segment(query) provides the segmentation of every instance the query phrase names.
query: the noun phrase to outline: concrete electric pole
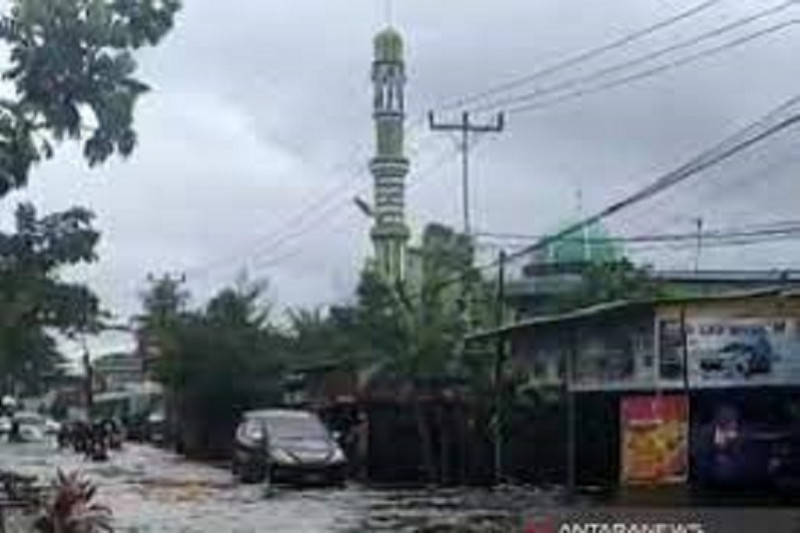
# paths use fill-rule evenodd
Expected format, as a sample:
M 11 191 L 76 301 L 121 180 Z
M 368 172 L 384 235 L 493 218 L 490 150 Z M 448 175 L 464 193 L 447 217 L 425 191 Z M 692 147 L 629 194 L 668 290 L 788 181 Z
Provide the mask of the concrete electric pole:
M 463 232 L 467 235 L 471 235 L 470 199 L 469 184 L 469 154 L 471 134 L 488 133 L 498 133 L 504 131 L 505 121 L 504 113 L 499 113 L 492 124 L 477 124 L 472 122 L 469 112 L 462 113 L 461 122 L 441 123 L 436 121 L 433 110 L 429 114 L 429 126 L 432 131 L 456 131 L 461 133 L 460 149 L 462 160 L 462 204 L 464 224 Z

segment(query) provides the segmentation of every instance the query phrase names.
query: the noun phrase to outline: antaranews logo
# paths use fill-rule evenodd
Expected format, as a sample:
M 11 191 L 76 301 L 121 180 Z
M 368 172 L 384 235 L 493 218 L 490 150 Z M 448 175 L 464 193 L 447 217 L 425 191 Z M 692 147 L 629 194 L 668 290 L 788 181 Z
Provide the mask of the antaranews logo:
M 695 523 L 660 523 L 590 522 L 565 521 L 558 525 L 555 524 L 555 520 L 551 518 L 540 520 L 531 520 L 525 526 L 524 533 L 705 533 L 703 525 Z
M 524 533 L 555 533 L 555 522 L 552 518 L 548 518 L 543 520 L 537 521 L 532 520 L 527 522 L 524 529 Z

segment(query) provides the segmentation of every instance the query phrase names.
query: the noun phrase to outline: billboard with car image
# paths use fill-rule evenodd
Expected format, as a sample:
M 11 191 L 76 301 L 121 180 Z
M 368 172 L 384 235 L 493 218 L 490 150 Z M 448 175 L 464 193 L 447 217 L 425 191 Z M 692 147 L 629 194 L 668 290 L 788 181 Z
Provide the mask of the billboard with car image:
M 688 317 L 683 328 L 678 319 L 662 320 L 660 324 L 661 370 L 661 380 L 677 380 L 683 378 L 683 360 L 687 361 L 688 371 L 685 377 L 692 388 L 741 386 L 788 385 L 800 384 L 800 333 L 796 319 L 779 317 L 761 318 L 734 318 Z M 683 349 L 683 337 L 685 333 L 686 354 Z

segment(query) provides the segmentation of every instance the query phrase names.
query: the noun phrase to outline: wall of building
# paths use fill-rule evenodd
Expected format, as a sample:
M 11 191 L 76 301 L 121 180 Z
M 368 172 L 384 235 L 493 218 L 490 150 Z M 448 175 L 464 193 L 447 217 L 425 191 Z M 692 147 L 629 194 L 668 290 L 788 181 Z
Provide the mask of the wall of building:
M 719 298 L 625 310 L 519 330 L 511 334 L 511 374 L 528 378 L 531 390 L 555 390 L 554 402 L 517 411 L 510 434 L 511 468 L 520 477 L 536 480 L 563 477 L 566 443 L 567 406 L 564 386 L 565 362 L 572 349 L 575 359 L 574 374 L 576 459 L 579 485 L 614 485 L 620 480 L 621 456 L 621 405 L 632 397 L 661 398 L 662 393 L 687 400 L 687 458 L 689 481 L 701 484 L 719 481 L 725 475 L 728 482 L 776 488 L 781 480 L 768 467 L 775 447 L 748 440 L 726 472 L 720 472 L 711 458 L 715 452 L 713 430 L 722 412 L 735 412 L 745 434 L 769 434 L 800 455 L 800 441 L 789 436 L 800 431 L 800 298 L 790 294 L 743 298 Z
M 675 304 L 654 305 L 652 309 L 641 309 L 599 315 L 580 320 L 518 330 L 511 335 L 511 371 L 528 379 L 531 386 L 560 385 L 563 381 L 565 358 L 571 348 L 575 354 L 574 389 L 580 391 L 607 390 L 670 390 L 688 388 L 768 386 L 800 386 L 800 298 L 792 295 L 734 299 L 713 299 Z M 684 371 L 684 359 L 688 362 L 688 371 Z
M 557 324 L 535 330 L 521 330 L 512 335 L 512 371 L 526 376 L 530 385 L 556 386 L 563 383 L 565 362 L 570 350 L 574 350 L 575 368 L 573 386 L 576 390 L 621 389 L 645 389 L 655 387 L 655 348 L 652 311 L 635 311 L 598 317 L 586 321 Z

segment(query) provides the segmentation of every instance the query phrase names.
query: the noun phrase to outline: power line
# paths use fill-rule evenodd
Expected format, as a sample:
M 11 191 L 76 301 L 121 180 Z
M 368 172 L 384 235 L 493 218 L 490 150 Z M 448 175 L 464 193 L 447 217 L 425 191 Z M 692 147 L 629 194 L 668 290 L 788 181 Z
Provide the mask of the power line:
M 259 243 L 249 246 L 267 246 L 270 251 L 293 239 L 298 233 L 298 227 L 307 222 L 307 217 L 311 216 L 314 220 L 319 219 L 319 212 L 327 213 L 329 206 L 345 193 L 350 196 L 346 186 L 351 181 L 352 175 L 345 180 L 302 208 L 296 213 L 282 222 L 277 230 L 268 235 L 265 243 Z M 703 4 L 687 11 L 669 20 L 617 41 L 619 46 L 645 35 L 690 16 L 709 7 L 718 2 L 714 0 Z M 228 256 L 201 267 L 196 267 L 189 271 L 194 275 L 200 272 L 206 272 L 225 265 L 232 258 Z M 413 131 L 422 118 L 418 120 L 413 120 L 408 131 Z M 558 70 L 569 67 L 566 61 Z M 355 176 L 361 178 L 362 171 Z M 614 47 L 613 43 L 604 48 Z M 301 234 L 305 231 L 300 229 Z
M 498 114 L 494 122 L 490 124 L 479 124 L 472 122 L 469 112 L 463 112 L 460 122 L 448 123 L 436 122 L 433 110 L 429 114 L 429 126 L 432 131 L 452 132 L 457 131 L 461 134 L 460 148 L 462 163 L 462 192 L 463 230 L 466 235 L 470 235 L 471 231 L 470 203 L 469 198 L 469 164 L 470 142 L 472 135 L 483 133 L 501 133 L 505 128 L 505 119 L 502 113 Z
M 676 202 L 675 194 L 663 196 L 648 205 L 646 213 L 650 223 L 642 227 L 641 214 L 635 210 L 625 215 L 624 219 L 641 231 L 650 232 L 658 228 L 695 218 L 704 207 L 711 205 L 719 205 L 721 200 L 733 197 L 738 198 L 755 187 L 763 186 L 762 180 L 780 174 L 782 178 L 790 177 L 784 172 L 792 165 L 796 165 L 800 159 L 800 155 L 794 142 L 793 145 L 788 152 L 783 152 L 777 157 L 772 156 L 769 161 L 764 161 L 765 155 L 770 153 L 771 149 L 747 155 L 748 161 L 757 160 L 759 168 L 752 170 L 726 172 L 724 184 L 710 180 L 689 185 L 681 189 L 682 195 L 688 201 Z M 741 220 L 750 213 L 740 213 L 731 220 Z
M 743 133 L 748 134 L 757 126 L 774 116 L 777 112 L 797 103 L 799 97 L 795 96 L 774 111 L 769 113 L 766 117 L 747 127 L 673 171 L 662 176 L 647 186 L 619 201 L 612 204 L 593 215 L 533 244 L 521 253 L 517 253 L 516 257 L 540 249 L 557 240 L 581 230 L 664 191 L 715 165 L 720 163 L 797 123 L 800 119 L 800 114 L 795 114 L 760 132 L 750 135 L 745 135 L 745 139 L 739 140 Z
M 312 224 L 296 228 L 294 232 L 285 235 L 269 249 L 259 251 L 246 258 L 246 262 L 255 262 L 254 267 L 260 269 L 276 266 L 303 253 L 306 249 L 302 247 L 278 255 L 270 256 L 283 245 L 298 240 L 312 231 L 318 228 L 332 229 L 330 225 L 326 224 L 344 208 L 350 205 L 349 196 L 345 201 L 337 203 L 322 211 L 318 212 Z M 436 172 L 446 163 L 451 160 L 456 152 L 452 149 L 441 153 L 441 157 L 437 158 L 431 166 L 420 172 L 413 185 L 417 185 Z
M 539 88 L 525 94 L 507 97 L 493 102 L 489 102 L 473 109 L 475 111 L 484 111 L 501 108 L 510 105 L 535 99 L 546 95 L 560 92 L 573 87 L 583 85 L 642 64 L 649 62 L 674 52 L 689 48 L 701 43 L 776 14 L 796 6 L 795 0 L 790 0 L 736 20 L 732 22 L 682 41 L 610 66 L 596 70 L 585 75 L 569 79 L 548 87 Z
M 348 174 L 345 179 L 341 180 L 333 187 L 327 190 L 278 224 L 278 227 L 268 234 L 254 239 L 247 248 L 251 250 L 255 247 L 269 245 L 272 241 L 280 239 L 282 233 L 288 229 L 303 223 L 304 219 L 311 214 L 327 208 L 350 182 L 363 176 L 366 171 L 361 171 L 354 174 Z M 244 247 L 239 251 L 227 254 L 206 264 L 193 267 L 186 271 L 188 275 L 199 277 L 222 266 L 226 266 L 230 261 L 247 252 Z M 336 167 L 344 167 L 344 164 Z
M 471 96 L 466 96 L 441 106 L 440 110 L 447 111 L 464 107 L 502 92 L 506 92 L 540 79 L 563 71 L 569 68 L 591 60 L 609 52 L 620 48 L 701 13 L 722 2 L 724 0 L 709 0 L 681 12 L 676 15 L 592 49 L 580 53 L 530 74 L 495 86 Z
M 707 242 L 703 242 L 703 248 L 721 248 L 773 244 L 779 242 L 794 241 L 800 239 L 800 231 L 795 231 L 780 234 L 757 237 L 741 237 L 735 238 L 714 240 Z M 691 251 L 696 249 L 696 244 L 686 240 L 686 242 L 651 244 L 635 248 L 632 252 L 639 253 L 650 251 Z
M 800 234 L 800 220 L 776 223 L 766 227 L 757 225 L 739 228 L 716 230 L 706 230 L 699 232 L 652 234 L 645 234 L 629 236 L 591 237 L 584 238 L 577 236 L 573 237 L 567 236 L 559 240 L 559 242 L 586 242 L 592 244 L 618 243 L 622 244 L 674 242 L 679 241 L 686 241 L 691 243 L 700 237 L 705 241 L 709 241 L 755 237 L 768 237 Z M 537 242 L 547 237 L 521 234 L 481 232 L 475 235 L 480 238 L 490 238 L 502 240 Z
M 744 151 L 800 121 L 800 114 L 794 114 L 771 126 L 767 124 L 800 101 L 800 95 L 791 98 L 758 120 L 725 139 L 710 149 L 705 151 L 677 169 L 660 177 L 650 184 L 588 217 L 556 233 L 543 238 L 506 256 L 505 261 L 513 261 L 578 232 L 633 205 L 656 195 L 715 165 L 719 164 Z M 434 286 L 438 290 L 463 281 L 464 273 L 444 280 Z M 473 269 L 480 272 L 498 267 L 497 259 L 478 266 Z
M 230 267 L 230 262 L 242 256 L 252 252 L 253 247 L 259 249 L 261 254 L 269 254 L 292 239 L 307 232 L 310 227 L 306 228 L 308 224 L 314 226 L 334 210 L 340 209 L 349 204 L 350 197 L 363 191 L 365 186 L 360 187 L 354 191 L 347 187 L 358 178 L 366 177 L 367 170 L 364 166 L 358 173 L 351 174 L 311 202 L 303 206 L 294 214 L 280 223 L 277 229 L 268 234 L 256 239 L 245 249 L 232 253 L 203 265 L 198 265 L 187 270 L 187 274 L 196 277 L 201 277 L 216 269 Z M 412 120 L 406 134 L 411 135 L 423 125 L 425 117 L 422 115 Z M 408 150 L 413 154 L 417 155 L 425 148 L 411 145 Z M 345 167 L 344 163 L 337 167 Z
M 664 72 L 675 69 L 730 50 L 753 41 L 760 39 L 798 24 L 800 20 L 790 20 L 744 36 L 730 41 L 723 44 L 682 58 L 677 60 L 641 71 L 637 73 L 607 82 L 595 86 L 569 92 L 563 95 L 541 101 L 521 105 L 507 109 L 509 114 L 528 112 L 551 107 L 574 99 L 599 93 L 658 75 Z
M 335 205 L 335 209 L 329 209 L 319 212 L 311 225 L 299 228 L 295 231 L 285 236 L 277 242 L 273 244 L 272 248 L 264 251 L 255 257 L 262 257 L 271 253 L 284 244 L 292 240 L 296 240 L 309 233 L 324 223 L 330 220 L 330 217 L 341 210 L 341 209 L 350 205 L 350 197 Z M 448 151 L 429 168 L 423 171 L 416 181 L 421 181 L 437 170 L 452 157 L 452 153 Z M 298 255 L 290 252 L 281 256 L 277 260 L 269 259 L 265 260 L 268 267 L 279 263 L 284 258 L 289 258 Z

